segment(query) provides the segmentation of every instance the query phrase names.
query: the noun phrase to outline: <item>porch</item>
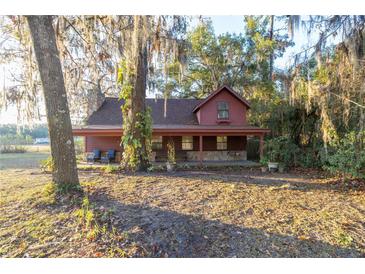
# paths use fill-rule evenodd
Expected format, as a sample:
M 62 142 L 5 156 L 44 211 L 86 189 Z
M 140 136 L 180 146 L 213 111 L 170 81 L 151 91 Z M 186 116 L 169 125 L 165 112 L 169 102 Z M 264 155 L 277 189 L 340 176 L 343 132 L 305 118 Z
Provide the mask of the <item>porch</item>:
M 172 141 L 175 148 L 176 162 L 182 162 L 201 163 L 215 161 L 219 162 L 222 161 L 228 162 L 233 164 L 237 161 L 247 161 L 247 142 L 248 138 L 256 137 L 258 140 L 258 152 L 260 159 L 263 155 L 264 135 L 270 130 L 247 126 L 192 126 L 186 127 L 182 126 L 164 125 L 155 125 L 153 129 L 152 138 L 152 148 L 153 154 L 151 160 L 157 162 L 166 162 L 167 158 L 167 144 Z M 95 149 L 104 150 L 113 149 L 121 154 L 122 149 L 120 143 L 122 132 L 122 128 L 118 127 L 105 129 L 104 127 L 94 126 L 81 129 L 73 129 L 74 135 L 81 136 L 85 136 L 85 153 L 91 152 Z
M 256 162 L 248 160 L 239 160 L 237 161 L 202 161 L 204 162 L 196 161 L 181 161 L 176 164 L 177 169 L 181 169 L 201 167 L 206 168 L 214 168 L 237 167 L 243 167 L 248 168 L 261 166 Z M 84 161 L 78 162 L 78 168 L 84 169 L 93 168 L 99 169 L 105 168 L 108 166 L 118 167 L 121 164 L 114 162 L 107 164 L 98 162 L 90 163 Z M 165 162 L 151 162 L 152 166 L 156 168 L 165 169 Z
M 159 135 L 155 134 L 152 139 L 152 162 L 167 162 L 168 144 L 172 144 L 175 150 L 175 154 L 176 162 L 187 162 L 191 163 L 200 162 L 222 162 L 247 161 L 247 153 L 246 149 L 247 145 L 247 136 L 228 136 L 224 135 L 206 136 L 197 136 L 191 135 L 173 136 Z
M 208 160 L 200 162 L 201 161 L 193 161 L 177 162 L 176 166 L 177 166 L 178 169 L 200 167 L 208 168 L 217 167 L 223 168 L 224 167 L 244 167 L 248 168 L 253 167 L 259 167 L 260 165 L 256 162 L 248 160 L 241 160 L 233 161 L 235 160 L 230 161 Z M 152 165 L 158 167 L 165 167 L 165 163 L 157 162 L 153 162 Z

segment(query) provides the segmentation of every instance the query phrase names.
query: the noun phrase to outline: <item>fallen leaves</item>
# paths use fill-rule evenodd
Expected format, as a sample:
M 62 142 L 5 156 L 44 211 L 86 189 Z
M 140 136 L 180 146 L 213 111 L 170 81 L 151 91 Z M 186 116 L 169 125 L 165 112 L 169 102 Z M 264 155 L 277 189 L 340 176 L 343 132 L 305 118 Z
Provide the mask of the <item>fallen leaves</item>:
M 310 237 L 305 235 L 301 235 L 297 238 L 303 241 L 305 240 L 309 240 L 310 238 Z
M 116 174 L 100 177 L 99 173 L 84 171 L 80 173 L 82 185 L 94 204 L 101 221 L 113 227 L 110 237 L 102 237 L 95 235 L 89 235 L 89 240 L 82 236 L 82 231 L 73 219 L 75 208 L 68 205 L 66 200 L 59 203 L 51 203 L 42 198 L 42 188 L 50 179 L 49 175 L 32 172 L 24 170 L 15 174 L 11 171 L 0 171 L 2 177 L 7 183 L 0 183 L 0 190 L 2 197 L 6 197 L 6 202 L 0 202 L 0 256 L 13 257 L 174 257 L 295 257 L 357 257 L 364 253 L 365 231 L 365 198 L 359 187 L 343 189 L 325 179 L 316 179 L 316 174 L 306 171 L 309 175 L 302 176 L 299 170 L 292 174 L 264 174 L 251 170 L 195 172 L 156 173 L 131 175 Z

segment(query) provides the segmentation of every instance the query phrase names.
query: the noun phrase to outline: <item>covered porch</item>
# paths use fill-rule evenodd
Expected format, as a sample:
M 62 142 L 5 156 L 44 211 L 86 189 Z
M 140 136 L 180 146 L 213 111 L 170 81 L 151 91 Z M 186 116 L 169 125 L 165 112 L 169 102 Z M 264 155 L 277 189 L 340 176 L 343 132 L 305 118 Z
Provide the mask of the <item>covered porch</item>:
M 247 168 L 254 167 L 258 167 L 261 165 L 258 163 L 253 161 L 247 160 L 229 160 L 225 161 L 213 160 L 206 160 L 201 162 L 199 161 L 187 161 L 177 162 L 176 166 L 177 166 L 178 169 L 193 168 L 198 167 L 210 168 L 243 167 Z M 158 167 L 165 167 L 165 163 L 159 162 L 152 162 L 152 165 Z
M 173 141 L 176 153 L 176 161 L 188 163 L 194 165 L 198 163 L 201 165 L 205 163 L 211 164 L 213 162 L 220 163 L 218 162 L 230 163 L 234 165 L 238 163 L 243 164 L 247 159 L 247 137 L 257 137 L 259 140 L 259 152 L 260 158 L 263 156 L 264 136 L 270 130 L 255 127 L 243 126 L 191 126 L 187 127 L 161 126 L 155 125 L 153 129 L 152 149 L 153 153 L 151 161 L 156 162 L 165 162 L 167 159 L 167 142 Z M 74 136 L 85 136 L 85 152 L 92 152 L 93 149 L 114 149 L 121 153 L 120 140 L 122 133 L 122 127 L 109 128 L 94 126 L 90 127 L 79 129 L 73 129 Z
M 270 130 L 248 126 L 192 126 L 184 128 L 165 127 L 161 128 L 154 128 L 153 135 L 153 139 L 156 139 L 160 135 L 164 141 L 170 139 L 174 140 L 176 152 L 180 150 L 185 152 L 187 156 L 185 161 L 190 162 L 197 162 L 202 163 L 207 162 L 219 162 L 221 161 L 234 163 L 236 161 L 247 161 L 247 137 L 257 137 L 259 140 L 259 157 L 262 158 L 264 146 L 264 135 Z M 186 142 L 190 139 L 192 143 L 190 147 L 186 147 Z
M 243 168 L 249 168 L 258 167 L 261 165 L 256 162 L 248 160 L 238 160 L 236 161 L 205 161 L 201 162 L 197 161 L 181 161 L 176 163 L 176 166 L 179 170 L 199 168 L 203 167 L 204 168 L 228 168 L 232 167 Z M 117 167 L 121 164 L 116 162 L 107 163 L 109 164 L 97 162 L 93 163 L 89 163 L 85 161 L 78 162 L 78 168 L 86 170 L 89 169 L 102 169 L 111 166 Z M 165 162 L 151 162 L 152 166 L 158 169 L 165 169 L 166 167 Z

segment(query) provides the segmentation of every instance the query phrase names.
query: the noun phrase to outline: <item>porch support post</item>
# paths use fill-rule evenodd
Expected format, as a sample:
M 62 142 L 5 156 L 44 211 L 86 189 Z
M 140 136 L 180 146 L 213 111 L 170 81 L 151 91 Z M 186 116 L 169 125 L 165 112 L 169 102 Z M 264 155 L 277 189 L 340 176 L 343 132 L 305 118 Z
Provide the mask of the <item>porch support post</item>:
M 199 137 L 199 159 L 201 166 L 203 162 L 203 137 L 201 134 Z
M 259 149 L 260 161 L 263 157 L 263 153 L 264 143 L 264 135 L 262 134 L 258 136 L 260 137 L 259 147 Z
M 87 136 L 84 136 L 84 152 L 86 155 L 87 151 Z

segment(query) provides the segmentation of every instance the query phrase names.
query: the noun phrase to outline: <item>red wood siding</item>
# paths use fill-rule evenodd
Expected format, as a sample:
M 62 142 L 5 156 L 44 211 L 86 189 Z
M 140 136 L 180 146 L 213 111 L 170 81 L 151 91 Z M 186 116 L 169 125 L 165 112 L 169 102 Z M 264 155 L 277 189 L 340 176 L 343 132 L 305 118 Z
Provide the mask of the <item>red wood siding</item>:
M 102 151 L 106 151 L 109 149 L 114 149 L 117 151 L 121 151 L 120 143 L 121 137 L 113 136 L 86 136 L 85 139 L 86 152 L 91 152 L 95 149 L 99 149 Z M 227 150 L 246 150 L 247 138 L 246 136 L 228 136 L 227 141 Z M 166 136 L 163 136 L 163 146 L 162 150 L 157 151 L 162 154 L 166 154 L 167 150 L 167 144 L 170 138 L 175 142 L 175 151 L 186 152 L 182 150 L 182 136 L 174 136 L 170 137 Z M 217 151 L 216 136 L 203 136 L 203 151 Z M 193 136 L 193 151 L 199 151 L 199 136 Z
M 229 117 L 230 125 L 247 125 L 246 119 L 246 115 L 247 107 L 229 92 L 227 90 L 223 90 L 215 96 L 209 101 L 204 105 L 201 108 L 197 113 L 198 122 L 202 125 L 217 125 L 217 106 L 218 102 L 223 101 L 228 103 L 229 107 Z
M 246 136 L 228 136 L 227 141 L 227 150 L 246 150 L 247 138 Z M 182 151 L 182 137 L 180 136 L 173 136 L 169 137 L 167 136 L 163 136 L 163 149 L 161 150 L 167 151 L 167 144 L 170 139 L 174 141 L 176 151 Z M 203 150 L 208 151 L 216 151 L 217 149 L 216 140 L 216 136 L 203 136 Z M 199 136 L 193 136 L 193 151 L 199 151 Z
M 120 147 L 121 137 L 115 136 L 86 136 L 86 140 L 85 144 L 86 148 L 86 152 L 92 152 L 94 148 L 95 149 L 99 149 L 102 151 L 106 151 L 109 149 L 114 149 L 117 151 L 121 151 L 121 145 Z

